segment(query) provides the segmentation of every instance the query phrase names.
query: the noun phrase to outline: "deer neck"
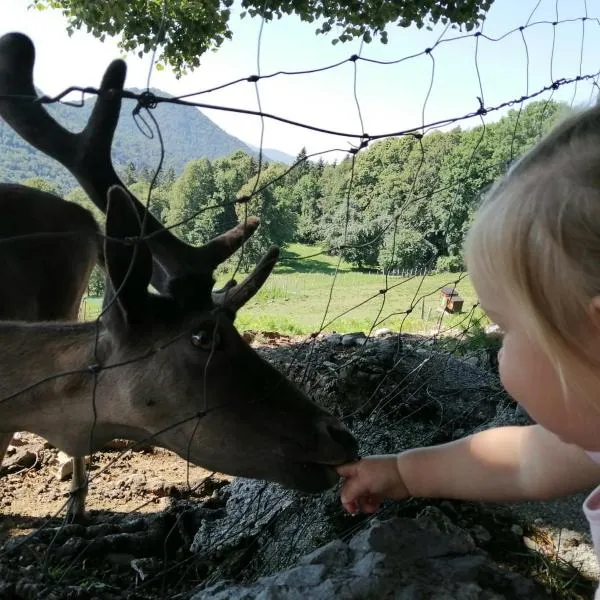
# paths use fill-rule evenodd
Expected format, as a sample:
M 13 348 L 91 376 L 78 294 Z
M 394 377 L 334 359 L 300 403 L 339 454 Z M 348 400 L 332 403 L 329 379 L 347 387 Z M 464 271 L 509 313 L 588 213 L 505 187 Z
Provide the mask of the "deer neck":
M 2 322 L 0 326 L 0 432 L 29 431 L 40 435 L 58 447 L 74 455 L 83 455 L 90 445 L 91 435 L 91 425 L 94 421 L 94 396 L 103 398 L 106 378 L 105 373 L 95 375 L 90 366 L 98 362 L 97 356 L 107 344 L 101 335 L 97 335 L 96 323 L 59 324 L 55 323 L 12 323 Z

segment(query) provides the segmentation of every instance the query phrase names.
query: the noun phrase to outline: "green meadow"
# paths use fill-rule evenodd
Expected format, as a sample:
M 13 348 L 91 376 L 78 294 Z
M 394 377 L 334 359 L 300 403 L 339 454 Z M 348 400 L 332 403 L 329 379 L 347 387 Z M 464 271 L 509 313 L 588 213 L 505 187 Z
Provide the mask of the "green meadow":
M 468 327 L 474 317 L 481 317 L 481 311 L 473 306 L 478 301 L 468 276 L 448 273 L 425 275 L 385 276 L 381 274 L 360 272 L 338 258 L 322 254 L 319 247 L 292 244 L 286 248 L 270 277 L 255 297 L 239 312 L 236 322 L 240 330 L 274 331 L 293 335 L 307 334 L 321 330 L 343 332 L 364 331 L 385 327 L 395 331 L 412 332 L 443 331 L 447 329 Z M 454 287 L 454 283 L 464 302 L 462 313 L 451 315 L 441 311 L 441 288 L 447 286 Z M 100 310 L 101 299 L 85 298 L 83 303 L 81 317 L 87 320 L 95 318 Z M 218 278 L 217 288 L 228 279 L 227 274 Z

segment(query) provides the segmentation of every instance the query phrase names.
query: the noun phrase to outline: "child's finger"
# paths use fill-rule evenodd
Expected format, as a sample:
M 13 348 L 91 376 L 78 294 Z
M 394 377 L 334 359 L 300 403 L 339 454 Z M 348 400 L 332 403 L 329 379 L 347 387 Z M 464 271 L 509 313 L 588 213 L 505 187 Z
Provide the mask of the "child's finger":
M 359 506 L 357 502 L 354 501 L 346 503 L 342 502 L 343 505 L 346 511 L 352 514 L 355 514 L 359 512 Z
M 369 514 L 377 512 L 380 507 L 380 503 L 378 499 L 370 495 L 351 500 L 348 502 L 341 501 L 344 507 L 350 514 L 356 514 L 360 512 Z
M 335 468 L 338 474 L 342 477 L 351 477 L 357 475 L 357 468 L 358 462 L 353 462 L 351 463 L 344 463 L 346 464 L 336 466 Z
M 341 500 L 344 505 L 354 502 L 359 502 L 368 495 L 370 491 L 366 483 L 358 477 L 351 477 L 346 479 L 342 487 L 340 497 L 341 495 Z
M 361 502 L 361 511 L 365 513 L 374 513 L 378 511 L 380 507 L 380 502 L 377 497 L 371 495 L 367 495 Z

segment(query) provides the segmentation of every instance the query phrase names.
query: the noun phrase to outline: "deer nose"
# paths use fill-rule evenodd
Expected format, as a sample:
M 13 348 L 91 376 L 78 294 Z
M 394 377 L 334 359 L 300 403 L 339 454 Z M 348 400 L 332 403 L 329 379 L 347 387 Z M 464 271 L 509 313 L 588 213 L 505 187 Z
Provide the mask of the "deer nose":
M 327 417 L 319 422 L 318 429 L 323 441 L 327 446 L 331 446 L 331 440 L 336 445 L 344 450 L 343 460 L 352 460 L 358 456 L 358 443 L 352 433 L 339 421 L 334 417 Z

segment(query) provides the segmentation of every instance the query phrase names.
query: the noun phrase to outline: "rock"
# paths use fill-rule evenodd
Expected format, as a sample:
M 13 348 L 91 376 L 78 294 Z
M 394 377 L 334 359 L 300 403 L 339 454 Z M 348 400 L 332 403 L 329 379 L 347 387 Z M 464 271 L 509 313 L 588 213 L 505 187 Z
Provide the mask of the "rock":
M 129 440 L 120 438 L 111 440 L 103 444 L 103 449 L 108 450 L 115 450 L 120 451 L 128 449 L 138 452 L 144 452 L 152 449 L 153 447 L 148 444 L 142 444 Z
M 342 338 L 343 336 L 339 334 L 331 334 L 324 337 L 323 340 L 326 343 L 333 346 L 340 345 L 342 342 Z
M 464 363 L 469 365 L 473 367 L 477 367 L 481 366 L 481 361 L 479 356 L 477 355 L 473 355 L 471 356 L 466 356 L 463 360 Z
M 499 326 L 495 324 L 490 324 L 484 328 L 484 333 L 488 335 L 495 335 L 502 336 L 503 332 Z
M 360 344 L 364 344 L 366 339 L 366 335 L 362 332 L 357 332 L 355 333 L 346 334 L 342 336 L 341 344 L 344 346 L 355 346 Z
M 529 415 L 525 409 L 523 408 L 521 404 L 517 403 L 516 402 L 515 411 L 515 417 L 518 419 L 524 419 L 528 421 L 532 421 Z
M 366 600 L 371 598 L 413 600 L 428 598 L 437 600 L 470 599 L 503 600 L 540 600 L 550 598 L 541 586 L 517 574 L 496 565 L 486 553 L 476 548 L 470 535 L 452 523 L 438 510 L 431 507 L 415 519 L 396 517 L 385 521 L 373 519 L 364 531 L 357 533 L 348 543 L 337 540 L 302 558 L 297 566 L 258 580 L 251 585 L 232 585 L 222 582 L 196 592 L 190 600 L 246 600 L 257 599 L 298 600 L 307 598 L 321 600 Z
M 164 561 L 157 558 L 142 558 L 138 559 L 130 560 L 130 565 L 136 574 L 136 575 L 142 582 L 150 576 L 158 574 L 162 570 L 164 569 Z
M 255 340 L 256 336 L 255 332 L 248 330 L 249 331 L 244 331 L 242 334 L 242 338 L 249 344 L 250 344 Z
M 298 500 L 293 492 L 262 482 L 237 478 L 230 484 L 228 492 L 229 496 L 226 502 L 225 517 L 218 519 L 204 519 L 189 550 L 198 554 L 199 558 L 206 557 L 215 553 L 221 554 L 235 548 L 241 540 L 256 535 L 272 521 L 286 512 Z
M 327 564 L 331 567 L 340 567 L 348 564 L 350 553 L 348 545 L 338 538 L 331 542 L 317 549 L 311 553 L 300 558 L 297 564 L 318 564 L 320 563 Z
M 63 481 L 71 476 L 73 472 L 73 468 L 72 457 L 60 450 L 57 456 L 58 466 L 56 473 L 56 477 L 59 481 Z M 85 460 L 86 467 L 90 465 L 90 457 L 86 455 Z
M 329 369 L 333 372 L 337 372 L 338 368 L 338 365 L 335 363 L 330 361 L 324 360 L 321 364 Z
M 38 456 L 36 453 L 32 452 L 25 448 L 17 448 L 13 454 L 4 460 L 0 470 L 3 473 L 12 473 L 26 469 L 29 469 L 34 467 L 38 461 Z
M 379 328 L 374 331 L 373 334 L 374 337 L 379 338 L 387 336 L 393 334 L 393 330 L 386 328 Z
M 134 555 L 125 553 L 108 553 L 106 556 L 106 560 L 112 565 L 120 567 L 121 566 L 129 566 L 134 561 L 135 557 Z
M 236 568 L 219 567 L 212 579 L 221 583 L 195 592 L 194 599 L 279 598 L 283 599 L 392 598 L 415 599 L 426 597 L 441 600 L 460 599 L 545 598 L 545 593 L 534 583 L 499 567 L 482 549 L 493 540 L 493 529 L 471 522 L 460 528 L 458 514 L 447 516 L 430 506 L 415 519 L 396 518 L 384 526 L 376 519 L 348 540 L 336 539 L 340 533 L 331 524 L 348 517 L 339 517 L 339 491 L 328 492 L 319 497 L 309 497 L 256 482 L 237 483 L 233 480 L 222 516 L 209 522 L 203 521 L 191 549 L 198 554 L 198 560 L 224 563 L 252 548 L 251 586 L 229 581 Z M 276 364 L 286 364 L 289 373 L 297 376 L 317 402 L 338 414 L 352 414 L 350 424 L 360 440 L 360 455 L 391 452 L 428 443 L 441 443 L 492 426 L 517 423 L 512 401 L 502 392 L 497 375 L 478 360 L 470 364 L 432 344 L 424 350 L 424 340 L 395 334 L 371 338 L 367 347 L 356 349 L 368 339 L 363 333 L 323 337 L 324 343 L 291 348 L 288 353 L 258 349 Z M 305 569 L 309 565 L 321 565 L 322 569 Z
M 26 440 L 24 439 L 23 438 L 23 433 L 19 432 L 15 432 L 12 439 L 10 445 L 14 447 L 18 447 L 22 446 L 26 444 Z
M 492 535 L 484 526 L 477 524 L 469 529 L 469 532 L 475 541 L 479 545 L 485 545 L 492 541 Z
M 375 348 L 374 353 L 375 359 L 383 365 L 390 367 L 400 358 L 403 349 L 403 345 L 400 336 L 394 336 L 392 337 L 387 337 L 381 340 L 379 340 Z

